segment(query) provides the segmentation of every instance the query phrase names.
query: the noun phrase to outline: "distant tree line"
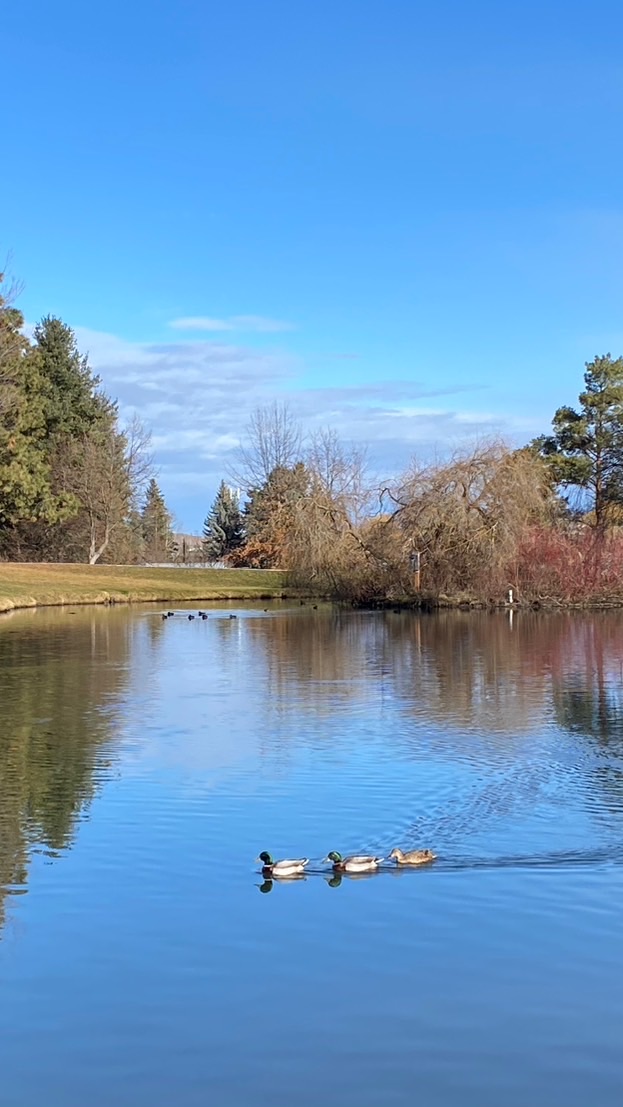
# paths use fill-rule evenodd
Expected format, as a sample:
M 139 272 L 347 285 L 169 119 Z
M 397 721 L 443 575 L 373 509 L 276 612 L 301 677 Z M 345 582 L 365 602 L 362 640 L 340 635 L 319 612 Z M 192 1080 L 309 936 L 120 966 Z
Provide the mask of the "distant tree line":
M 365 451 L 341 441 L 332 427 L 305 434 L 287 405 L 275 403 L 255 410 L 246 429 L 236 468 L 220 485 L 204 524 L 201 557 L 231 565 L 287 569 L 300 584 L 334 596 L 370 602 L 408 596 L 423 590 L 437 597 L 500 599 L 511 586 L 518 598 L 538 600 L 623 600 L 623 359 L 605 354 L 587 363 L 577 407 L 561 406 L 554 414 L 551 432 L 517 449 L 497 439 L 479 441 L 437 462 L 413 458 L 404 472 L 385 482 L 370 473 Z M 5 281 L 0 288 L 0 558 L 21 560 L 134 562 L 175 560 L 181 556 L 174 543 L 172 518 L 155 477 L 148 434 L 137 420 L 122 426 L 116 404 L 102 389 L 70 327 L 51 315 L 39 321 L 30 340 L 14 300 L 17 289 Z
M 73 330 L 59 319 L 48 315 L 35 326 L 31 341 L 24 335 L 24 318 L 15 306 L 16 286 L 0 277 L 0 558 L 21 560 L 130 562 L 168 558 L 172 542 L 172 519 L 155 479 L 149 436 L 137 418 L 122 427 L 116 403 L 104 392 L 86 357 L 78 349 Z
M 247 490 L 243 509 L 223 484 L 206 522 L 205 546 L 235 565 L 286 568 L 303 584 L 339 597 L 365 601 L 406 597 L 421 588 L 435 596 L 499 601 L 511 586 L 517 598 L 571 602 L 623 600 L 623 360 L 606 354 L 587 364 L 577 408 L 562 406 L 555 412 L 551 432 L 517 450 L 496 439 L 479 441 L 434 464 L 414 458 L 405 472 L 391 481 L 380 482 L 369 474 L 364 451 L 344 445 L 331 428 L 306 436 L 286 405 L 272 404 L 255 412 L 247 429 L 235 482 Z

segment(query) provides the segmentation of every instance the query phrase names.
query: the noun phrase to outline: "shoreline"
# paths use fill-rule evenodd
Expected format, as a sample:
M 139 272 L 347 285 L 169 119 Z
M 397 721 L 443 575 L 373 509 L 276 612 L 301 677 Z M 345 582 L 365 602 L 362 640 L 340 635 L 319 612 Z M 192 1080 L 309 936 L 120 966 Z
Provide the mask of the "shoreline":
M 325 596 L 289 582 L 287 572 L 282 570 L 189 568 L 185 567 L 147 568 L 136 566 L 90 566 L 82 564 L 36 563 L 7 563 L 0 563 L 0 614 L 43 607 L 132 605 L 142 603 L 205 603 L 223 601 L 319 600 L 323 599 L 351 609 L 430 613 L 445 611 L 477 612 L 598 611 L 623 609 L 623 597 L 579 600 L 558 600 L 553 597 L 509 601 L 476 599 L 465 594 L 452 596 L 428 593 L 391 599 L 360 601 Z
M 354 602 L 351 606 L 361 610 L 391 610 L 398 612 L 416 611 L 422 613 L 430 613 L 448 611 L 477 612 L 537 612 L 605 610 L 623 610 L 623 598 L 583 600 L 559 600 L 550 597 L 530 600 L 518 600 L 514 602 L 457 598 L 442 596 L 422 596 L 403 600 L 384 600 L 365 602 Z
M 0 563 L 0 614 L 33 608 L 95 605 L 110 606 L 144 603 L 203 602 L 235 600 L 271 600 L 297 598 L 303 595 L 301 589 L 287 585 L 287 574 L 283 571 L 243 569 L 194 569 L 187 568 L 145 569 L 135 566 L 98 566 L 39 563 L 8 563 Z

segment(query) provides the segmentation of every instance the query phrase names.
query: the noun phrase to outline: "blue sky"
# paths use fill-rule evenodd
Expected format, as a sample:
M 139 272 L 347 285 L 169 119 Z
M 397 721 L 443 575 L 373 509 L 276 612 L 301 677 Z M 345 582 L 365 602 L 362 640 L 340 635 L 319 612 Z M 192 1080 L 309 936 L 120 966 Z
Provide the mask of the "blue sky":
M 4 216 L 0 251 L 12 250 L 12 270 L 26 282 L 21 305 L 29 322 L 50 311 L 72 325 L 109 392 L 151 425 L 162 486 L 182 528 L 198 528 L 253 407 L 274 398 L 287 399 L 308 427 L 333 424 L 345 439 L 368 443 L 373 467 L 385 476 L 416 454 L 447 451 L 474 434 L 498 432 L 519 443 L 546 429 L 556 406 L 576 399 L 584 363 L 598 353 L 623 351 L 623 203 L 621 133 L 623 114 L 623 8 L 619 2 L 448 0 L 296 0 L 177 0 L 113 0 L 96 6 L 67 0 L 21 0 L 2 15 L 6 158 L 0 186 Z

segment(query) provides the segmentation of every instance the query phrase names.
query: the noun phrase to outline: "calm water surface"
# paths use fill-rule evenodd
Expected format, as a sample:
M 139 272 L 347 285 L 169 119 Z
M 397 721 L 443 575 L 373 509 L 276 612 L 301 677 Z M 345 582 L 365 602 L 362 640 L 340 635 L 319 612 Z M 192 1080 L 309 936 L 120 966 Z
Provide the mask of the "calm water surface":
M 260 1107 L 387 1107 L 419 1104 L 440 1107 L 618 1107 L 623 1100 L 623 616 L 521 614 L 425 616 L 250 607 L 211 609 L 208 621 L 169 620 L 150 609 L 29 612 L 0 621 L 0 1079 L 6 1107 L 165 1107 Z M 328 850 L 388 852 L 395 845 L 435 848 L 440 861 L 427 871 L 385 872 L 331 884 L 319 871 L 298 882 L 264 884 L 252 862 L 260 850 L 321 860 Z

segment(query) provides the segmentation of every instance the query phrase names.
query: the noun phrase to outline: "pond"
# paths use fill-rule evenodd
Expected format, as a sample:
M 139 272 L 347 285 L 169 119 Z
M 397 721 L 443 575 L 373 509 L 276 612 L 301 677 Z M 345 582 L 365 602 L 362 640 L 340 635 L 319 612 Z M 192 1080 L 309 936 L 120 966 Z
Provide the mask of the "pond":
M 416 1102 L 437 1107 L 619 1106 L 623 1090 L 623 615 L 464 613 L 425 615 L 282 605 L 209 606 L 209 619 L 162 618 L 157 608 L 56 610 L 16 613 L 0 622 L 0 1068 L 6 1107 L 199 1107 L 209 1103 L 232 1107 L 402 1107 Z M 393 846 L 432 848 L 439 858 L 430 868 L 406 871 L 385 864 L 377 874 L 333 880 L 322 861 L 328 851 L 389 853 Z M 275 856 L 311 857 L 306 880 L 265 882 L 254 860 L 263 848 Z

